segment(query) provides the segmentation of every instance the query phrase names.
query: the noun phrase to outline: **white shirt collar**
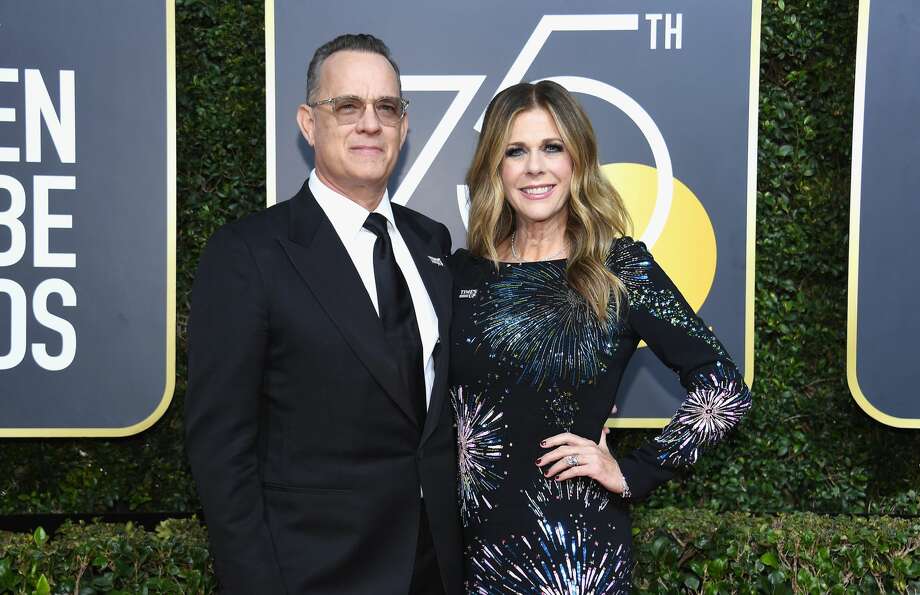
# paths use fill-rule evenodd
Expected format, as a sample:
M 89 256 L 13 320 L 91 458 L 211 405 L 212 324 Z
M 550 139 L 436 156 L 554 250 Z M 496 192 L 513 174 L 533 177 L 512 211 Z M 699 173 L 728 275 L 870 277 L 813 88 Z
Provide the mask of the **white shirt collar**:
M 312 169 L 308 182 L 310 190 L 320 206 L 330 220 L 338 235 L 345 241 L 354 239 L 362 229 L 369 213 L 365 208 L 343 195 L 328 187 L 318 176 L 315 169 Z M 395 229 L 395 220 L 387 190 L 385 190 L 384 195 L 373 212 L 383 215 L 390 224 L 391 232 Z

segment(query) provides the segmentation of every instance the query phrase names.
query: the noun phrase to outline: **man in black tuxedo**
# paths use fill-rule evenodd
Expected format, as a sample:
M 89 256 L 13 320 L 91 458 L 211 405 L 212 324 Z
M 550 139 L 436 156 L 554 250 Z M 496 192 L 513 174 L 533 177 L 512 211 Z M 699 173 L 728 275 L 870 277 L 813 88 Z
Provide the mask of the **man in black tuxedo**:
M 218 576 L 225 594 L 459 594 L 462 589 L 462 553 L 456 489 L 456 444 L 447 386 L 451 279 L 442 259 L 450 250 L 450 236 L 445 226 L 389 201 L 387 183 L 407 133 L 406 103 L 401 97 L 398 69 L 383 42 L 369 35 L 342 35 L 318 49 L 308 69 L 307 103 L 299 107 L 296 120 L 315 153 L 315 169 L 294 198 L 219 229 L 211 239 L 201 259 L 193 292 L 189 337 L 189 383 L 186 401 L 187 449 L 203 505 Z

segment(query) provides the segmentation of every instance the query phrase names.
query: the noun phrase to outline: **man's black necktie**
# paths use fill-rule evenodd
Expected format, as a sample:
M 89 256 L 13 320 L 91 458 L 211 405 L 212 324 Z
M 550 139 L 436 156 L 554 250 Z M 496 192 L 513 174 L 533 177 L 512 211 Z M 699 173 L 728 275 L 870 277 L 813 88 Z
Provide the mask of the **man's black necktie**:
M 408 285 L 395 259 L 391 239 L 387 230 L 387 219 L 379 213 L 371 213 L 363 226 L 377 236 L 373 251 L 373 264 L 377 293 L 379 314 L 388 344 L 397 362 L 400 374 L 418 418 L 419 424 L 423 425 L 426 414 L 426 396 L 424 374 L 422 364 L 422 345 L 415 311 Z

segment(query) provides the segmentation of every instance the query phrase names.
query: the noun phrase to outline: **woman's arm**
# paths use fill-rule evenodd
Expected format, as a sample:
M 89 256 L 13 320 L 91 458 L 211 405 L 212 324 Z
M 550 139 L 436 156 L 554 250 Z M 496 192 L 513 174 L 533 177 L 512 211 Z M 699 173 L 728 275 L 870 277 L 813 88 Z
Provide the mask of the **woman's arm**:
M 737 425 L 751 407 L 751 394 L 740 373 L 721 343 L 691 308 L 667 275 L 655 261 L 643 244 L 623 237 L 611 253 L 611 266 L 627 288 L 629 306 L 625 322 L 643 339 L 662 362 L 678 374 L 682 385 L 687 391 L 686 397 L 671 420 L 654 440 L 622 457 L 618 462 L 634 499 L 642 499 L 656 487 L 673 476 L 675 470 L 696 463 L 703 449 L 719 442 Z

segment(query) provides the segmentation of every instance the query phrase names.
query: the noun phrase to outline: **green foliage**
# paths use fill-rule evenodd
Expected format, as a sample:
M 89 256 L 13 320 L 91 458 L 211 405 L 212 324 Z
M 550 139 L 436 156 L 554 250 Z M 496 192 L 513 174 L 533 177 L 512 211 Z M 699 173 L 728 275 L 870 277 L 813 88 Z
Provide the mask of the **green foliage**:
M 772 516 L 755 516 L 743 513 L 692 512 L 666 508 L 640 514 L 633 529 L 640 561 L 636 570 L 635 589 L 637 593 L 840 593 L 916 592 L 920 587 L 920 559 L 915 552 L 920 546 L 920 521 L 884 517 L 857 518 L 821 516 L 809 513 L 791 513 Z
M 789 513 L 772 516 L 757 516 L 741 513 L 692 512 L 666 508 L 639 513 L 633 530 L 638 560 L 634 588 L 637 593 L 701 593 L 705 594 L 790 593 L 838 594 L 851 593 L 919 592 L 920 581 L 920 521 L 874 517 L 821 516 L 810 513 Z
M 757 512 L 788 511 L 914 515 L 920 513 L 920 432 L 887 428 L 862 413 L 849 394 L 845 377 L 846 280 L 852 99 L 857 2 L 836 0 L 763 1 L 757 228 L 755 407 L 740 431 L 726 444 L 708 454 L 685 480 L 665 485 L 645 506 L 646 510 L 668 506 Z M 178 198 L 178 348 L 175 398 L 165 417 L 140 436 L 117 440 L 6 440 L 0 443 L 0 513 L 163 511 L 190 511 L 199 507 L 183 450 L 181 409 L 185 388 L 185 348 L 189 293 L 199 253 L 208 236 L 221 224 L 263 207 L 265 195 L 263 4 L 216 0 L 176 0 Z M 652 437 L 648 431 L 623 432 L 623 449 Z
M 208 554 L 206 531 L 194 520 L 166 520 L 151 533 L 128 524 L 122 525 L 94 524 L 65 524 L 50 540 L 40 528 L 35 534 L 0 533 L 0 592 L 28 595 L 72 594 L 89 595 L 108 593 L 115 595 L 166 593 L 197 593 L 214 592 L 216 585 Z
M 638 513 L 633 531 L 638 564 L 635 575 L 636 593 L 819 593 L 916 592 L 920 587 L 920 522 L 901 519 L 832 517 L 803 513 L 761 516 L 738 513 L 690 512 L 669 508 Z M 212 593 L 216 585 L 208 557 L 205 530 L 194 520 L 168 520 L 150 532 L 127 525 L 65 525 L 52 539 L 24 534 L 0 533 L 0 593 L 81 593 Z

